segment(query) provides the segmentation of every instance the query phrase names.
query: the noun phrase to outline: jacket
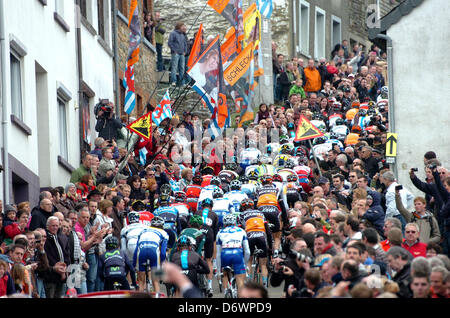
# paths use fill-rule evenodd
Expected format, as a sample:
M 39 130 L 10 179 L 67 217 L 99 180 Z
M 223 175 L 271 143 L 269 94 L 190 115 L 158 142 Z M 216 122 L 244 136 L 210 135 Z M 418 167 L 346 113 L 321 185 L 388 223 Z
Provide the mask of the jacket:
M 187 43 L 186 38 L 184 33 L 178 30 L 174 30 L 170 33 L 168 41 L 168 45 L 171 50 L 171 54 L 185 55 L 187 52 Z
M 97 119 L 97 124 L 96 122 L 95 130 L 99 133 L 98 136 L 103 138 L 106 140 L 113 140 L 111 139 L 117 140 L 118 138 L 118 133 L 121 128 L 122 128 L 122 124 L 119 120 L 115 118 L 111 118 L 107 119 L 101 117 Z
M 397 283 L 399 287 L 399 291 L 396 295 L 400 298 L 412 298 L 412 292 L 410 288 L 410 284 L 412 280 L 410 272 L 410 263 L 408 263 L 404 265 L 404 267 L 398 272 L 397 272 L 393 278 L 393 281 Z
M 411 179 L 411 181 L 417 189 L 418 189 L 426 194 L 425 198 L 427 199 L 427 208 L 431 208 L 432 207 L 429 201 L 430 201 L 431 197 L 435 198 L 434 199 L 434 207 L 435 215 L 437 215 L 440 210 L 443 206 L 444 202 L 436 184 L 437 183 L 430 183 L 422 182 L 415 174 Z
M 443 222 L 445 231 L 450 231 L 450 194 L 445 188 L 443 185 L 438 172 L 436 170 L 433 174 L 438 189 L 443 200 L 444 204 L 440 211 L 438 216 Z
M 307 68 L 304 68 L 304 72 L 306 81 L 306 83 L 304 83 L 304 88 L 305 92 L 316 92 L 320 90 L 322 85 L 322 81 L 321 76 L 316 67 L 312 71 L 309 67 L 305 67 Z
M 423 217 L 419 216 L 416 212 L 411 212 L 404 208 L 399 195 L 395 195 L 396 203 L 397 208 L 405 219 L 406 223 L 416 223 L 419 227 L 420 235 L 419 237 L 420 241 L 427 244 L 431 242 L 436 243 L 440 243 L 440 239 L 441 237 L 438 223 L 434 216 L 430 212 L 426 211 L 426 213 Z
M 11 276 L 8 272 L 4 272 L 6 273 L 0 279 L 0 297 L 11 295 L 16 293 L 14 282 Z
M 157 44 L 161 44 L 161 46 L 164 42 L 164 34 L 166 31 L 162 28 L 161 23 L 162 22 L 158 22 L 155 26 L 154 33 L 155 31 L 155 43 Z
M 414 258 L 419 256 L 426 257 L 426 250 L 427 244 L 423 243 L 418 240 L 412 245 L 410 245 L 406 242 L 408 241 L 404 241 L 401 246 L 408 251 L 409 251 Z
M 296 262 L 293 258 L 288 258 L 285 262 L 285 266 L 289 267 L 294 273 L 294 275 L 290 276 L 283 274 L 282 270 L 278 271 L 280 272 L 274 271 L 270 277 L 270 284 L 274 287 L 279 287 L 284 280 L 285 284 L 283 290 L 286 293 L 289 286 L 292 285 L 299 291 L 303 289 L 305 286 L 303 278 L 305 271 L 303 268 L 299 268 Z
M 5 239 L 13 239 L 16 235 L 20 234 L 24 233 L 23 232 L 19 227 L 18 223 L 6 217 L 5 218 L 3 222 L 3 227 L 5 235 Z
M 88 169 L 83 165 L 82 164 L 79 168 L 73 171 L 70 180 L 70 182 L 75 184 L 81 180 L 81 177 L 87 174 L 93 175 L 92 176 L 94 180 L 94 183 L 96 183 L 96 176 L 92 173 L 90 169 Z
M 381 206 L 381 196 L 378 192 L 374 191 L 367 192 L 372 196 L 373 201 L 371 206 L 366 212 L 363 216 L 362 218 L 368 220 L 374 227 L 380 235 L 383 235 L 384 231 L 383 229 L 384 225 L 384 218 L 385 216 L 383 208 Z
M 41 228 L 46 229 L 46 227 L 47 219 L 54 213 L 49 213 L 45 211 L 40 208 L 39 208 L 33 213 L 32 211 L 31 216 L 31 220 L 29 226 L 29 230 L 33 231 L 38 228 Z
M 61 278 L 60 274 L 54 271 L 52 267 L 58 262 L 60 262 L 60 258 L 58 254 L 58 249 L 54 240 L 52 239 L 53 235 L 47 231 L 47 239 L 44 246 L 45 253 L 46 253 L 50 270 L 48 274 L 44 279 L 45 281 L 56 282 L 60 282 Z M 64 262 L 67 266 L 71 264 L 70 255 L 70 251 L 68 238 L 66 235 L 58 233 L 56 237 L 61 248 Z

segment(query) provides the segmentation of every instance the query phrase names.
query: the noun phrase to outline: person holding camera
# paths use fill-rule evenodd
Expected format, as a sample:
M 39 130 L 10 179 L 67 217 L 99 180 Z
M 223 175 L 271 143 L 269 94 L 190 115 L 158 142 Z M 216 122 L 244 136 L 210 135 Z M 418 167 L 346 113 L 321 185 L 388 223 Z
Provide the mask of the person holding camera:
M 103 138 L 104 140 L 108 140 L 112 142 L 113 139 L 116 140 L 118 139 L 118 131 L 122 128 L 122 124 L 119 120 L 114 117 L 114 107 L 113 103 L 112 103 L 107 100 L 102 100 L 96 107 L 96 117 L 97 121 L 95 129 L 99 134 L 98 136 Z
M 302 247 L 302 239 L 296 239 L 291 243 L 290 252 L 285 260 L 281 258 L 274 258 L 272 262 L 274 266 L 274 270 L 270 278 L 270 285 L 274 287 L 279 287 L 284 280 L 285 284 L 283 290 L 287 297 L 295 297 L 296 295 L 289 296 L 287 292 L 290 287 L 294 288 L 299 291 L 306 287 L 303 279 L 305 271 L 309 269 L 313 259 L 311 251 L 307 248 Z

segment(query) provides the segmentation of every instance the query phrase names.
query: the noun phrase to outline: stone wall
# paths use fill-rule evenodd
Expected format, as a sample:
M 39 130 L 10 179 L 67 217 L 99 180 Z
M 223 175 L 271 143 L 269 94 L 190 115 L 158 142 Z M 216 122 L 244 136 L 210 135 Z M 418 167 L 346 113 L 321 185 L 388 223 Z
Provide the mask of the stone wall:
M 153 48 L 146 43 L 142 42 L 139 47 L 140 49 L 139 61 L 134 65 L 135 73 L 135 89 L 137 97 L 137 104 L 131 116 L 138 117 L 143 115 L 144 109 L 149 98 L 153 91 L 158 80 L 156 70 L 156 51 L 153 51 Z M 120 82 L 122 82 L 125 68 L 129 45 L 129 31 L 127 18 L 120 14 L 117 20 L 118 28 L 118 36 L 119 74 Z M 157 104 L 156 98 L 152 98 L 149 102 L 153 105 Z M 139 5 L 140 17 L 143 16 L 143 7 Z M 120 98 L 122 105 L 124 101 L 123 89 Z M 142 28 L 142 19 L 140 19 L 141 26 Z M 120 110 L 124 110 L 122 106 Z

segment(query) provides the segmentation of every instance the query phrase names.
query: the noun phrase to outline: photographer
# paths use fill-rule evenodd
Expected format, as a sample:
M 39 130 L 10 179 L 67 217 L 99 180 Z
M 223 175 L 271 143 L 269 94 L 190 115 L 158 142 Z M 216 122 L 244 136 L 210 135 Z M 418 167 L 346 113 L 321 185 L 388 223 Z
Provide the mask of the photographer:
M 310 268 L 310 264 L 312 261 L 312 255 L 310 250 L 306 248 L 301 248 L 301 242 L 304 240 L 298 239 L 291 243 L 291 250 L 286 260 L 279 258 L 273 259 L 274 270 L 270 278 L 270 284 L 274 287 L 279 287 L 284 280 L 285 284 L 283 290 L 287 297 L 291 297 L 287 293 L 288 288 L 292 285 L 297 291 L 301 290 L 305 287 L 303 279 L 305 271 Z M 295 297 L 293 293 L 293 297 Z
M 112 142 L 113 139 L 117 141 L 118 135 L 118 131 L 121 129 L 122 125 L 120 121 L 114 117 L 114 107 L 113 103 L 112 103 L 107 100 L 102 99 L 95 107 L 95 111 L 97 122 L 95 128 L 95 130 L 99 133 L 99 137 L 101 137 L 105 140 L 108 140 Z

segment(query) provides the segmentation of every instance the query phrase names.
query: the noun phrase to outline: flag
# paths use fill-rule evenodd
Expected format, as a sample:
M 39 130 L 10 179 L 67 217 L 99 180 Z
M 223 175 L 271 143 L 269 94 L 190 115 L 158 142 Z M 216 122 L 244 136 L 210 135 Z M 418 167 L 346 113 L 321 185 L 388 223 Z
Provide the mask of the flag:
M 213 8 L 217 12 L 223 16 L 234 28 L 236 32 L 237 36 L 235 39 L 236 43 L 236 47 L 238 54 L 242 49 L 242 42 L 244 34 L 244 19 L 242 7 L 242 0 L 209 0 L 207 4 Z
M 187 68 L 189 69 L 193 66 L 200 56 L 202 52 L 202 48 L 204 43 L 203 38 L 203 24 L 200 24 L 199 30 L 196 34 L 194 41 L 188 60 L 187 64 Z
M 125 94 L 124 111 L 129 115 L 134 110 L 136 103 L 135 91 L 134 82 L 134 69 L 133 65 L 139 61 L 139 45 L 141 41 L 141 34 L 139 20 L 139 13 L 137 5 L 137 0 L 131 0 L 130 7 L 130 13 L 128 25 L 130 29 L 129 42 L 129 46 L 127 58 L 127 64 L 125 70 L 123 81 L 123 85 L 125 89 Z
M 140 162 L 142 166 L 145 166 L 146 162 L 146 156 L 148 152 L 148 151 L 145 146 L 139 150 L 139 154 Z
M 256 48 L 258 46 L 261 39 L 261 16 L 259 11 L 257 8 L 254 2 L 246 11 L 244 14 L 244 31 L 243 44 L 245 48 L 250 42 L 254 42 L 254 47 Z
M 136 104 L 135 88 L 134 81 L 134 66 L 129 66 L 131 67 L 127 67 L 125 71 L 125 75 L 123 79 L 123 85 L 125 89 L 125 95 L 124 110 L 129 116 L 133 110 Z
M 222 56 L 220 47 L 219 36 L 217 36 L 204 51 L 197 61 L 188 72 L 189 76 L 195 81 L 193 88 L 201 97 L 206 104 L 212 115 L 209 129 L 212 140 L 214 139 L 222 133 L 223 129 L 229 125 L 229 113 L 226 100 L 225 91 L 225 87 L 223 77 L 223 73 Z
M 262 16 L 267 19 L 270 19 L 273 9 L 273 5 L 272 0 L 256 0 L 257 6 Z
M 167 118 L 172 118 L 172 115 L 171 102 L 169 94 L 169 90 L 167 90 L 162 99 L 153 112 L 152 116 L 152 120 L 158 127 L 162 121 Z

